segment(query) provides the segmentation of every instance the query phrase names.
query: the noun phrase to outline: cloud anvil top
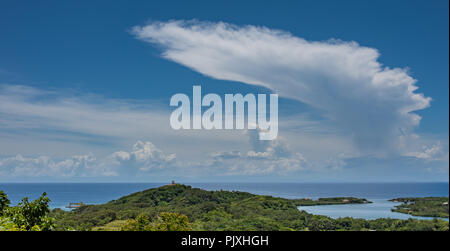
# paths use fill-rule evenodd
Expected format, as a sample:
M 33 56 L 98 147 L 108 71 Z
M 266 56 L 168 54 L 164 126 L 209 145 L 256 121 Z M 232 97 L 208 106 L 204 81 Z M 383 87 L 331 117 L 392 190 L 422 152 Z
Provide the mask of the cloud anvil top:
M 334 40 L 321 42 L 309 41 L 282 31 L 248 25 L 244 26 L 237 26 L 221 22 L 217 23 L 193 21 L 152 22 L 145 26 L 136 26 L 133 31 L 137 38 L 150 43 L 160 45 L 163 51 L 162 56 L 167 59 L 186 66 L 198 72 L 216 79 L 235 81 L 269 88 L 282 97 L 294 99 L 307 104 L 321 111 L 333 122 L 336 127 L 351 133 L 356 144 L 364 151 L 372 151 L 376 149 L 384 149 L 388 152 L 397 151 L 400 138 L 411 136 L 413 128 L 419 124 L 420 116 L 414 112 L 428 107 L 431 99 L 416 91 L 416 80 L 409 75 L 406 69 L 384 67 L 378 62 L 379 52 L 375 49 L 361 46 L 356 43 Z

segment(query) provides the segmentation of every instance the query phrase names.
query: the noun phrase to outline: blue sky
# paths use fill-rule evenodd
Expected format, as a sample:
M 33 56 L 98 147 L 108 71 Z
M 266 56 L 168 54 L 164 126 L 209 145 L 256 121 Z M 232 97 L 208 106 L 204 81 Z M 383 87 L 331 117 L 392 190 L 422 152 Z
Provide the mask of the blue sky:
M 146 1 L 112 1 L 67 2 L 55 1 L 3 2 L 0 9 L 0 107 L 0 181 L 34 180 L 99 181 L 156 181 L 173 178 L 204 181 L 346 181 L 448 181 L 449 81 L 449 11 L 448 1 L 397 1 L 230 1 L 166 1 L 158 3 Z M 169 127 L 169 98 L 176 93 L 191 93 L 194 84 L 201 84 L 204 92 L 227 93 L 270 93 L 280 89 L 280 142 L 262 146 L 252 141 L 251 132 L 173 132 Z M 419 88 L 414 93 L 423 93 L 424 99 L 418 101 L 413 97 L 403 100 L 407 92 L 390 87 L 385 90 L 389 99 L 384 101 L 369 89 L 362 89 L 359 80 L 346 85 L 341 68 L 326 62 L 295 58 L 276 59 L 270 64 L 263 62 L 285 49 L 295 51 L 298 37 L 308 42 L 311 50 L 325 48 L 341 56 L 333 44 L 356 42 L 357 47 L 343 49 L 379 64 L 383 67 L 398 68 L 418 82 L 410 84 Z M 212 55 L 207 53 L 200 47 L 185 48 L 183 38 L 156 24 L 177 26 L 191 36 L 193 44 L 196 38 L 209 38 L 208 33 L 223 35 L 236 30 L 238 39 L 254 32 L 270 53 L 261 59 L 257 50 L 247 57 L 256 64 L 252 67 L 239 58 L 224 58 L 213 43 L 225 41 L 211 40 Z M 294 82 L 311 81 L 312 90 L 309 94 L 288 88 L 278 75 L 290 75 Z M 420 123 L 411 122 L 414 118 L 381 112 L 404 108 L 410 105 L 422 107 L 410 112 L 421 117 Z M 210 69 L 204 61 L 195 61 L 195 55 L 224 59 Z M 336 95 L 329 102 L 338 104 L 336 110 L 323 104 L 323 95 L 332 89 Z M 271 159 L 259 160 L 248 158 L 248 152 L 270 153 Z M 364 72 L 365 68 L 349 66 L 350 74 Z M 266 30 L 290 33 L 289 40 Z M 230 24 L 222 34 L 217 24 L 221 22 Z M 272 155 L 280 150 L 289 152 L 289 157 Z M 286 68 L 283 60 L 301 65 L 304 69 L 292 65 Z M 229 70 L 226 64 L 231 62 L 240 69 Z M 164 57 L 164 53 L 177 53 L 176 58 Z M 268 75 L 257 73 L 265 67 L 270 70 Z M 254 31 L 246 29 L 247 25 L 258 28 Z M 195 33 L 192 26 L 197 26 L 201 32 Z M 134 27 L 141 27 L 141 32 L 132 31 Z M 194 24 L 179 20 L 196 20 Z M 380 57 L 370 58 L 376 51 Z M 364 48 L 371 48 L 366 57 Z M 428 105 L 425 97 L 432 98 Z M 322 89 L 313 83 L 321 83 Z

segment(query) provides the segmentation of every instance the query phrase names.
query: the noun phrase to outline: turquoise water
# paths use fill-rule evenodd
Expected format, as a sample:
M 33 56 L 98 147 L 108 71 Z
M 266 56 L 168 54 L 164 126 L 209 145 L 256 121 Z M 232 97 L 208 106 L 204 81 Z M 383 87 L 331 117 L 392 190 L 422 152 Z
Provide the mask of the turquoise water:
M 405 197 L 448 196 L 449 192 L 449 183 L 381 183 L 349 184 L 323 183 L 319 184 L 309 183 L 190 183 L 191 186 L 209 190 L 229 190 L 244 191 L 256 194 L 276 196 L 290 199 L 299 198 L 316 198 L 349 196 L 367 199 L 374 202 L 373 204 L 317 206 L 299 208 L 310 213 L 329 216 L 335 218 L 347 216 L 357 218 L 373 219 L 390 217 L 399 219 L 420 218 L 404 214 L 390 212 L 397 203 L 387 201 L 394 198 Z M 17 205 L 24 196 L 34 200 L 46 191 L 51 201 L 50 208 L 63 208 L 72 202 L 82 202 L 88 204 L 101 204 L 132 193 L 164 185 L 167 183 L 1 183 L 0 187 L 9 197 L 13 205 Z
M 333 218 L 351 217 L 355 218 L 372 219 L 382 218 L 405 219 L 413 218 L 417 219 L 428 220 L 434 219 L 431 217 L 419 217 L 401 213 L 393 212 L 390 210 L 397 205 L 402 204 L 397 202 L 392 202 L 382 199 L 376 199 L 370 201 L 374 202 L 370 204 L 338 205 L 331 205 L 309 206 L 299 207 L 298 206 L 299 210 L 303 210 L 309 213 L 317 215 L 324 215 Z M 448 221 L 448 218 L 442 219 Z

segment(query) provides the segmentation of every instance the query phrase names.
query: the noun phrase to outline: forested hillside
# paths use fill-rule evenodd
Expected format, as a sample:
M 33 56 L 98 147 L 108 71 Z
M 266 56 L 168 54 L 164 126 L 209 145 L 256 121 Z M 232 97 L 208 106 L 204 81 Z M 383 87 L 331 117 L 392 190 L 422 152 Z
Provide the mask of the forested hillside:
M 86 205 L 69 212 L 58 209 L 52 211 L 50 215 L 56 219 L 56 229 L 61 230 L 73 229 L 78 230 L 311 230 L 315 231 L 330 230 L 448 230 L 448 222 L 437 220 L 430 221 L 386 219 L 370 220 L 344 218 L 335 220 L 328 217 L 312 215 L 297 209 L 299 205 L 354 203 L 369 203 L 365 199 L 343 198 L 322 199 L 317 201 L 307 200 L 292 200 L 267 196 L 255 195 L 244 192 L 218 191 L 208 191 L 179 184 L 169 185 L 132 194 L 101 205 Z

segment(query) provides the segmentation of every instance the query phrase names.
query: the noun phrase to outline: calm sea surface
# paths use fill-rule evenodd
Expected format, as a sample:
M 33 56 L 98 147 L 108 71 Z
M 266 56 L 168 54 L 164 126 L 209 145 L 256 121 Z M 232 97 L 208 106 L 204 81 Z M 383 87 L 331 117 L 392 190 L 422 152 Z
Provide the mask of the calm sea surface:
M 375 203 L 360 205 L 339 205 L 302 207 L 298 208 L 314 214 L 325 215 L 335 218 L 348 216 L 356 218 L 374 219 L 379 218 L 394 218 L 403 219 L 412 218 L 409 215 L 391 212 L 391 208 L 399 203 L 388 202 L 389 199 L 404 197 L 449 196 L 449 183 L 389 183 L 357 184 L 333 184 L 265 183 L 190 183 L 191 186 L 209 190 L 229 190 L 244 191 L 256 194 L 288 198 L 309 198 L 314 199 L 325 197 L 349 196 L 368 199 Z M 97 204 L 104 203 L 131 193 L 161 186 L 166 183 L 1 183 L 0 188 L 7 194 L 13 205 L 18 204 L 23 196 L 33 200 L 46 191 L 50 199 L 52 208 L 63 208 L 71 202 L 82 202 L 88 204 Z

